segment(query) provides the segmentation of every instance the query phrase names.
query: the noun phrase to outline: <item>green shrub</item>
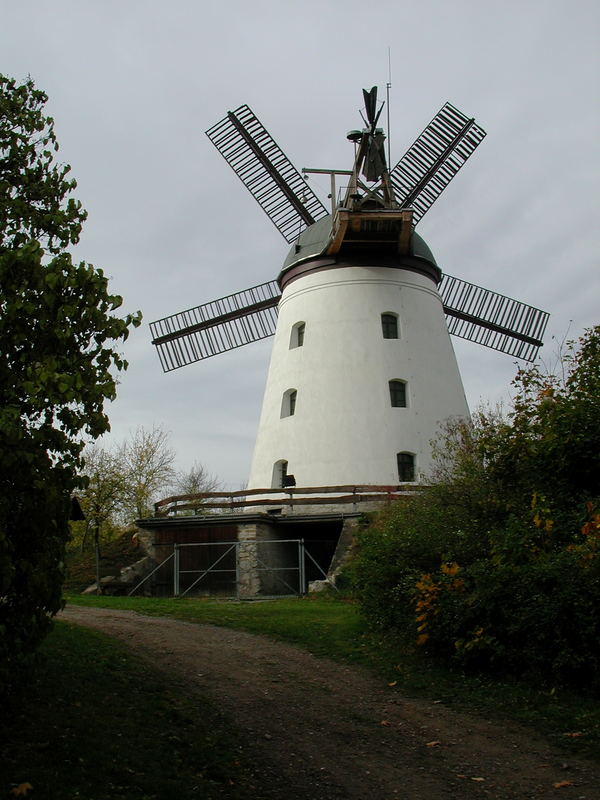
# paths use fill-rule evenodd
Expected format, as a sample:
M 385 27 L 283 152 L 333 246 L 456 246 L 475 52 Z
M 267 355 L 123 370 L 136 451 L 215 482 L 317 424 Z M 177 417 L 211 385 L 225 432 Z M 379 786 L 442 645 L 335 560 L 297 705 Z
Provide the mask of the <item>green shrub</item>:
M 430 655 L 465 668 L 517 674 L 556 684 L 572 684 L 599 689 L 600 661 L 597 644 L 600 637 L 600 540 L 598 527 L 583 534 L 587 522 L 566 546 L 560 542 L 565 538 L 516 516 L 510 519 L 503 530 L 488 532 L 477 540 L 461 531 L 450 532 L 437 525 L 426 491 L 421 497 L 407 501 L 375 517 L 371 525 L 359 534 L 357 551 L 348 572 L 364 613 L 375 623 L 396 629 Z
M 434 450 L 438 463 L 434 484 L 413 498 L 406 498 L 373 517 L 369 526 L 361 532 L 348 574 L 364 613 L 374 622 L 402 631 L 428 654 L 471 668 L 526 674 L 535 679 L 600 689 L 598 645 L 600 638 L 600 503 L 597 494 L 600 483 L 600 325 L 571 345 L 563 361 L 564 375 L 543 375 L 535 366 L 517 373 L 514 406 L 509 416 L 479 411 L 471 423 L 450 422 Z
M 401 627 L 407 627 L 407 620 L 413 621 L 415 583 L 422 574 L 438 570 L 442 562 L 457 561 L 464 564 L 473 562 L 482 556 L 486 548 L 486 536 L 473 528 L 455 529 L 450 536 L 446 510 L 439 495 L 433 489 L 416 496 L 404 498 L 370 517 L 370 523 L 359 530 L 355 553 L 346 573 L 365 612 L 377 623 Z

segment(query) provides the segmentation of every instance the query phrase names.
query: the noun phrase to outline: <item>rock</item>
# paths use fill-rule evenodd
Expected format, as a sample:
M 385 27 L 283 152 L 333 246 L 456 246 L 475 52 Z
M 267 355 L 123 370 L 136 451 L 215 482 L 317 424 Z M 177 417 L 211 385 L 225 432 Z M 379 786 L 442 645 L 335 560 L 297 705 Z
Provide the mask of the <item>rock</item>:
M 145 575 L 149 574 L 156 565 L 156 562 L 149 556 L 145 556 L 133 564 L 121 569 L 119 576 L 106 576 L 100 579 L 100 589 L 102 594 L 115 595 L 120 595 L 127 594 Z M 97 585 L 95 581 L 94 583 L 85 589 L 82 594 L 97 594 Z
M 328 580 L 317 580 L 309 582 L 308 587 L 308 593 L 317 593 L 329 590 L 333 588 L 333 584 Z

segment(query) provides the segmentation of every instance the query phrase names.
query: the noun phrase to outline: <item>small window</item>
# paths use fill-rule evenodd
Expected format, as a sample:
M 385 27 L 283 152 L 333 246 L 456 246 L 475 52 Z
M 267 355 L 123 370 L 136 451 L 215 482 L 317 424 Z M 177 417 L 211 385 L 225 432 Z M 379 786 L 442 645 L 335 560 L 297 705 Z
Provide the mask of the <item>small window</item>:
M 286 483 L 288 464 L 287 460 L 280 460 L 274 463 L 273 469 L 272 484 L 271 488 L 285 488 Z
M 388 313 L 381 314 L 382 331 L 384 339 L 398 339 L 398 317 L 396 314 Z
M 298 322 L 293 326 L 290 341 L 290 349 L 298 347 L 302 347 L 304 343 L 305 331 L 305 322 Z
M 294 415 L 295 413 L 297 397 L 297 391 L 294 389 L 290 389 L 285 392 L 282 399 L 281 416 L 282 418 Z
M 406 383 L 401 380 L 391 380 L 389 383 L 390 398 L 392 407 L 406 407 L 407 405 Z
M 400 482 L 415 482 L 415 458 L 414 454 L 406 452 L 397 453 L 397 459 L 399 479 Z

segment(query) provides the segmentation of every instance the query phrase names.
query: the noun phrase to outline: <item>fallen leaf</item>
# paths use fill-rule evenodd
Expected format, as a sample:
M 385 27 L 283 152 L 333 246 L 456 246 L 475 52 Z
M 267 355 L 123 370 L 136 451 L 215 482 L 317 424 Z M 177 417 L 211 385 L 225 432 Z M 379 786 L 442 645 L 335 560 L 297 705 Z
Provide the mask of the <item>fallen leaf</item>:
M 471 780 L 477 782 L 484 782 L 485 780 L 485 778 L 481 777 L 472 777 Z
M 29 782 L 25 782 L 18 785 L 11 789 L 11 793 L 16 797 L 26 797 L 29 792 L 33 790 L 33 786 Z
M 556 788 L 562 788 L 573 785 L 573 783 L 574 782 L 565 780 L 563 781 L 553 783 L 553 787 Z
M 583 732 L 567 732 L 569 733 L 564 733 L 563 736 L 571 738 L 578 738 L 584 736 Z
M 389 726 L 392 724 L 387 720 L 382 720 L 380 723 L 381 726 Z
M 441 745 L 441 741 L 437 740 L 436 740 L 426 743 L 426 747 L 436 747 Z
M 388 683 L 388 686 L 392 687 L 397 685 L 397 680 L 395 680 L 393 681 Z

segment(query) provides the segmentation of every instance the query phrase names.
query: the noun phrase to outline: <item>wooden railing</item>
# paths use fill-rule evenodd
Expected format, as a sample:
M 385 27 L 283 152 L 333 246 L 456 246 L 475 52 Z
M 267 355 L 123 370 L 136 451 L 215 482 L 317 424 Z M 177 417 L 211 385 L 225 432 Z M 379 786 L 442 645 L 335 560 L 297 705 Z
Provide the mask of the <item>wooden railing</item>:
M 352 505 L 356 509 L 359 504 L 369 502 L 390 502 L 402 496 L 413 494 L 423 487 L 413 483 L 395 485 L 353 485 L 310 487 L 291 487 L 271 489 L 258 489 L 234 491 L 210 492 L 170 496 L 159 501 L 154 506 L 155 516 L 160 517 L 191 510 L 199 512 L 232 511 L 243 508 L 247 509 L 278 506 L 291 509 L 297 506 L 326 505 Z

